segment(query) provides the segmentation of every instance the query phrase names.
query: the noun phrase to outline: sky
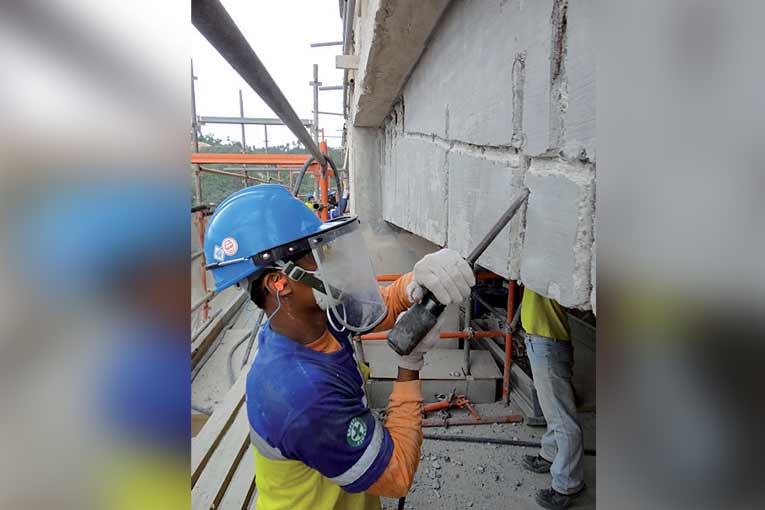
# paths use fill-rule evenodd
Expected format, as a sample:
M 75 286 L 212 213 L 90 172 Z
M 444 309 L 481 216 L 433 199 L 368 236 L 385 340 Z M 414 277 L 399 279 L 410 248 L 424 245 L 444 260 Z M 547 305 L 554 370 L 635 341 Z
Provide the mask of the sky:
M 342 85 L 342 70 L 335 69 L 335 55 L 342 53 L 342 46 L 311 48 L 310 43 L 337 41 L 342 40 L 342 24 L 337 0 L 223 0 L 223 4 L 300 118 L 313 119 L 312 67 L 314 63 L 319 65 L 319 81 L 324 85 Z M 239 116 L 238 90 L 242 88 L 245 117 L 277 117 L 196 29 L 192 29 L 192 57 L 194 65 L 197 115 L 202 116 Z M 319 127 L 323 128 L 329 146 L 340 146 L 343 118 L 338 116 L 319 115 Z M 319 91 L 319 111 L 342 112 L 342 91 Z M 228 137 L 238 141 L 241 137 L 239 125 L 206 125 L 201 126 L 202 134 L 211 134 L 224 140 Z M 269 146 L 298 140 L 285 126 L 268 126 Z M 247 145 L 264 146 L 264 127 L 251 125 L 245 128 Z

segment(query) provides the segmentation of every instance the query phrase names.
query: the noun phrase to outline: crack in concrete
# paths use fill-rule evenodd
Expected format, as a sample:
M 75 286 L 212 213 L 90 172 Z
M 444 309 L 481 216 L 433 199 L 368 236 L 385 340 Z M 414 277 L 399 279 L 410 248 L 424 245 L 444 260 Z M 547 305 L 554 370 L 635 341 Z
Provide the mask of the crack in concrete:
M 515 149 L 509 146 L 502 146 L 480 145 L 470 143 L 459 140 L 449 139 L 433 134 L 419 132 L 403 131 L 402 134 L 406 137 L 414 139 L 429 141 L 437 145 L 447 151 L 447 153 L 454 151 L 485 160 L 506 162 L 512 168 L 517 168 L 520 164 L 520 156 Z

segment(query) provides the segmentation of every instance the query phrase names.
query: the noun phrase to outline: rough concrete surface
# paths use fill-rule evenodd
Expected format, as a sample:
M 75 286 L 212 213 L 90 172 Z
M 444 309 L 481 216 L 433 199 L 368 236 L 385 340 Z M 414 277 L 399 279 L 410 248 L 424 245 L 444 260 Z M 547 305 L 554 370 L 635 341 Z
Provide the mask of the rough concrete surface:
M 519 167 L 519 158 L 513 155 L 504 160 L 488 160 L 462 152 L 453 151 L 449 153 L 448 159 L 450 196 L 448 201 L 449 219 L 448 247 L 456 250 L 463 256 L 467 256 L 504 212 L 512 199 L 520 191 L 512 186 L 514 166 Z M 478 260 L 481 266 L 506 278 L 510 275 L 508 261 L 511 255 L 510 228 L 506 227 Z M 517 219 L 512 220 L 517 223 Z
M 527 143 L 532 154 L 543 152 L 548 146 L 547 126 L 549 121 L 548 102 L 550 27 L 550 2 L 537 2 L 489 0 L 478 2 L 454 0 L 434 32 L 431 41 L 404 88 L 403 96 L 407 107 L 407 130 L 478 145 L 500 146 L 510 144 L 513 133 L 513 88 L 512 73 L 516 55 L 523 55 L 525 60 L 525 93 L 522 105 Z
M 566 55 L 565 68 L 567 102 L 563 120 L 563 138 L 562 149 L 572 157 L 578 156 L 582 150 L 593 161 L 596 156 L 596 85 L 595 74 L 596 68 L 595 47 L 592 40 L 595 30 L 592 13 L 593 3 L 589 0 L 577 0 L 568 4 L 567 14 Z
M 446 153 L 442 147 L 425 141 L 406 137 L 396 137 L 391 151 L 385 154 L 388 163 L 383 169 L 383 184 L 387 192 L 383 199 L 383 211 L 385 219 L 440 246 L 445 245 L 447 236 L 447 190 Z M 391 200 L 387 199 L 387 195 L 396 196 Z
M 534 448 L 487 444 L 444 442 L 425 439 L 421 452 L 421 458 L 412 489 L 406 499 L 406 509 L 427 510 L 455 509 L 484 510 L 509 509 L 536 510 L 540 508 L 533 499 L 536 491 L 550 487 L 550 474 L 539 474 L 526 471 L 521 464 L 521 455 L 538 453 Z M 539 442 L 545 429 L 521 424 L 496 424 L 488 425 L 442 428 L 425 428 L 424 433 L 514 439 Z M 596 457 L 584 456 L 586 491 L 576 500 L 572 508 L 581 509 L 595 509 L 596 481 L 595 477 Z M 595 448 L 595 413 L 581 413 L 580 418 L 584 434 L 584 444 L 586 448 Z M 520 413 L 519 409 L 512 405 L 508 408 L 501 403 L 475 405 L 478 413 L 485 416 Z M 383 497 L 382 508 L 386 510 L 396 509 L 398 500 Z M 452 411 L 452 416 L 468 416 L 467 410 Z
M 589 309 L 594 301 L 592 243 L 593 238 L 595 142 L 595 56 L 591 38 L 592 2 L 501 0 L 453 0 L 430 32 L 427 45 L 400 92 L 400 99 L 390 108 L 375 150 L 351 140 L 351 152 L 364 151 L 363 157 L 352 156 L 351 173 L 357 175 L 356 183 L 379 167 L 382 183 L 369 200 L 381 202 L 384 220 L 440 246 L 448 245 L 467 255 L 470 244 L 481 237 L 480 229 L 502 211 L 493 204 L 510 202 L 513 190 L 524 185 L 534 188 L 528 207 L 524 206 L 511 225 L 510 234 L 505 233 L 480 261 L 483 266 L 506 277 L 522 280 L 531 287 L 570 306 Z M 387 41 L 396 28 L 393 22 L 405 9 L 397 2 L 373 0 L 359 8 L 355 44 L 369 78 L 394 65 L 399 56 L 408 67 L 411 52 L 397 44 L 389 44 L 390 51 L 368 60 L 373 48 Z M 355 94 L 364 94 L 366 101 L 390 102 L 385 93 L 359 85 Z M 543 166 L 549 154 L 559 154 L 570 163 L 557 170 Z M 406 30 L 428 31 L 423 26 L 408 22 Z M 501 168 L 514 168 L 506 184 Z M 576 163 L 580 158 L 591 165 Z M 525 175 L 530 164 L 534 170 Z
M 526 287 L 559 301 L 563 306 L 585 308 L 589 307 L 591 296 L 591 286 L 590 281 L 594 216 L 594 183 L 595 173 L 593 165 L 579 162 L 567 162 L 557 158 L 533 158 L 524 180 L 531 192 L 526 213 L 526 227 L 521 266 L 521 279 Z

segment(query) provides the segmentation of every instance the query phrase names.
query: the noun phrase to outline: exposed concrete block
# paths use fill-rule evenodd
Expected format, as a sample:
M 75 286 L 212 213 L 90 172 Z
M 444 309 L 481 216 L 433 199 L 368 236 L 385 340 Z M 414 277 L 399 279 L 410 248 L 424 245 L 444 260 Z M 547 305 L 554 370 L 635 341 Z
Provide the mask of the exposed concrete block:
M 449 180 L 449 224 L 448 246 L 464 256 L 469 254 L 506 209 L 518 190 L 513 188 L 513 176 L 521 177 L 521 157 L 507 153 L 504 159 L 488 159 L 455 150 L 448 154 Z M 510 233 L 511 229 L 506 227 L 478 260 L 480 265 L 506 278 L 510 275 L 508 261 L 511 252 Z M 517 216 L 513 220 L 516 225 L 520 221 Z M 516 178 L 516 185 L 521 181 Z
M 549 104 L 550 3 L 544 2 L 486 0 L 480 2 L 454 1 L 436 30 L 431 42 L 404 88 L 404 96 L 407 107 L 407 130 L 478 145 L 502 146 L 510 145 L 513 134 L 513 120 L 525 120 L 527 134 L 518 134 L 525 140 L 532 154 L 544 152 L 548 143 Z M 513 68 L 518 58 L 522 58 L 526 68 L 516 72 L 524 74 L 513 79 Z M 521 111 L 514 111 L 513 97 L 522 98 L 516 104 Z M 514 86 L 526 89 L 516 91 Z
M 566 154 L 576 158 L 583 149 L 590 160 L 595 160 L 596 152 L 595 138 L 596 134 L 596 112 L 595 47 L 592 40 L 592 34 L 596 32 L 593 23 L 592 2 L 588 0 L 579 0 L 568 4 L 567 24 L 567 46 L 565 58 L 566 86 L 566 107 L 563 123 L 563 148 Z
M 555 299 L 566 307 L 590 308 L 591 295 L 591 266 L 593 235 L 595 172 L 593 165 L 579 162 L 567 162 L 557 158 L 532 158 L 525 180 L 526 186 L 531 190 L 526 215 L 526 227 L 521 266 L 521 279 L 526 286 L 544 295 Z
M 403 136 L 388 128 L 383 167 L 383 182 L 386 192 L 383 196 L 383 214 L 385 220 L 441 246 L 446 245 L 447 235 L 447 188 L 446 149 L 429 141 Z

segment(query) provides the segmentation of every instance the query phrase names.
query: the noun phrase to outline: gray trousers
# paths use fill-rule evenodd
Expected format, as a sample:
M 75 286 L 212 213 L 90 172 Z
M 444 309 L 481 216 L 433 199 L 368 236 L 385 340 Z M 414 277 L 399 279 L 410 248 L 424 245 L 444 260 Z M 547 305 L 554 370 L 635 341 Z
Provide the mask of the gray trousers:
M 539 402 L 547 424 L 547 430 L 542 438 L 540 456 L 551 463 L 552 488 L 561 494 L 571 494 L 580 490 L 584 484 L 582 430 L 577 417 L 573 388 L 571 384 L 573 360 L 573 349 L 570 341 L 558 341 L 546 337 L 526 334 L 525 343 Z

